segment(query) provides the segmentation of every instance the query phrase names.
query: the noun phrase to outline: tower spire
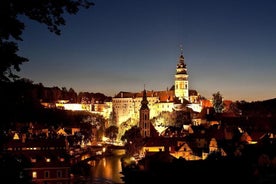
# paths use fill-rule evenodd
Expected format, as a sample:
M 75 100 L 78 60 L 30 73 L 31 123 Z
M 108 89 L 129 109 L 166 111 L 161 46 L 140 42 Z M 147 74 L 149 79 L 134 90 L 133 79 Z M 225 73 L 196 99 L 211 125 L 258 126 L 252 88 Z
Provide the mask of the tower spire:
M 145 87 L 145 83 L 144 86 L 143 95 L 141 103 L 141 108 L 146 109 L 148 109 L 148 105 L 147 94 Z
M 183 46 L 184 45 L 180 44 L 180 52 L 182 56 L 183 54 Z
M 186 65 L 184 61 L 183 48 L 182 44 L 180 44 L 180 49 L 181 53 L 179 57 L 179 61 L 176 67 L 175 82 L 175 96 L 178 98 L 182 100 L 185 99 L 189 101 L 188 81 L 188 77 Z
M 139 122 L 140 132 L 143 138 L 144 137 L 149 137 L 150 135 L 150 110 L 148 106 L 148 103 L 146 91 L 145 87 L 144 86 L 142 101 L 141 100 L 140 114 L 140 118 Z

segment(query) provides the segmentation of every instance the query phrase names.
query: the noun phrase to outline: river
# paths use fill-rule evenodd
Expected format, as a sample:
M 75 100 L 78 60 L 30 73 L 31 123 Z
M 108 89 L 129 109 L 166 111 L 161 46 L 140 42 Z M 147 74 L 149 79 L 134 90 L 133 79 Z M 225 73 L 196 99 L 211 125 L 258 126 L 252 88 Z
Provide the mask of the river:
M 93 184 L 100 183 L 111 183 L 115 184 L 120 183 L 124 183 L 124 181 L 120 178 L 123 176 L 120 172 L 122 171 L 120 157 L 121 159 L 122 155 L 112 155 L 114 156 L 109 156 L 101 158 L 100 160 L 96 161 L 94 165 L 91 169 L 91 173 L 92 179 L 91 183 Z

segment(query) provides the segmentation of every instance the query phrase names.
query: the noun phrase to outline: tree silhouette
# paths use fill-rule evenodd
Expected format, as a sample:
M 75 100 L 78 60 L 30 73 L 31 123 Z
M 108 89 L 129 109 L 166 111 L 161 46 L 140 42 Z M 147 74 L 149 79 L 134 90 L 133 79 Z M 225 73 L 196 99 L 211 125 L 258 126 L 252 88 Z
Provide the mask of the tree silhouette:
M 80 8 L 89 8 L 95 4 L 86 0 L 26 0 L 22 1 L 18 0 L 0 0 L 0 54 L 1 58 L 0 71 L 0 81 L 8 81 L 18 78 L 18 76 L 14 74 L 14 71 L 20 71 L 20 65 L 28 61 L 28 59 L 17 54 L 19 50 L 17 43 L 19 41 L 24 41 L 21 37 L 23 30 L 24 32 L 25 25 L 20 18 L 20 16 L 24 16 L 30 19 L 46 25 L 50 31 L 58 35 L 62 34 L 61 33 L 60 26 L 65 25 L 66 22 L 63 14 L 67 13 L 73 15 L 77 13 Z
M 216 113 L 222 113 L 224 108 L 223 99 L 222 94 L 221 96 L 220 92 L 215 92 L 217 93 L 214 93 L 212 98 L 213 102 L 213 106 L 215 110 Z
M 115 140 L 116 140 L 118 133 L 118 127 L 113 125 L 105 129 L 105 136 L 109 138 L 114 141 Z
M 122 141 L 125 141 L 126 139 L 125 149 L 126 147 L 126 154 L 128 155 L 132 155 L 139 154 L 140 151 L 144 143 L 143 138 L 140 132 L 140 128 L 136 126 L 134 126 L 125 132 L 125 133 L 121 138 Z

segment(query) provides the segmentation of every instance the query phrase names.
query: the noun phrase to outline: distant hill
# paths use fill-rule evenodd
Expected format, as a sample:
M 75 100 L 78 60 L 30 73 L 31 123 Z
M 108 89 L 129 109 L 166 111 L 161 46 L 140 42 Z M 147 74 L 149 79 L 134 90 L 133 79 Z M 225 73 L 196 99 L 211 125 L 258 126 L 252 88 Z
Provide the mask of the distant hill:
M 79 120 L 75 120 L 76 117 L 82 117 L 83 114 L 79 115 L 72 112 L 64 112 L 60 110 L 54 109 L 46 109 L 40 104 L 43 102 L 55 103 L 59 100 L 68 100 L 69 103 L 103 103 L 107 101 L 111 101 L 112 98 L 100 93 L 81 92 L 77 94 L 71 87 L 68 91 L 65 87 L 60 88 L 58 87 L 44 87 L 43 84 L 33 84 L 32 80 L 25 79 L 21 79 L 13 82 L 0 82 L 1 114 L 1 120 L 0 129 L 7 128 L 19 122 L 34 122 L 46 124 L 60 122 L 74 122 Z
M 246 116 L 255 117 L 253 116 L 264 117 L 275 117 L 276 115 L 276 98 L 272 99 L 270 99 L 262 101 L 257 101 L 249 102 L 241 101 L 236 104 L 238 108 L 242 111 L 242 115 Z

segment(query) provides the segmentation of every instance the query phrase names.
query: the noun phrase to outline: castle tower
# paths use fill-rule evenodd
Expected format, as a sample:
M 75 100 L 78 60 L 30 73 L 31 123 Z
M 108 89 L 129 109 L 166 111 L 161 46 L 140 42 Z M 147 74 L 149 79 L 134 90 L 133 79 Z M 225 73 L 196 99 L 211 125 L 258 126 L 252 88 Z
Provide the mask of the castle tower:
M 139 125 L 142 137 L 149 137 L 150 135 L 150 110 L 148 106 L 148 103 L 146 91 L 144 88 L 143 94 L 143 98 L 141 102 L 140 114 Z
M 183 50 L 182 48 L 181 50 L 181 54 L 179 58 L 179 62 L 176 67 L 175 82 L 175 96 L 181 100 L 182 101 L 185 99 L 189 101 L 189 94 L 188 81 L 188 77 L 186 65 L 184 61 Z

